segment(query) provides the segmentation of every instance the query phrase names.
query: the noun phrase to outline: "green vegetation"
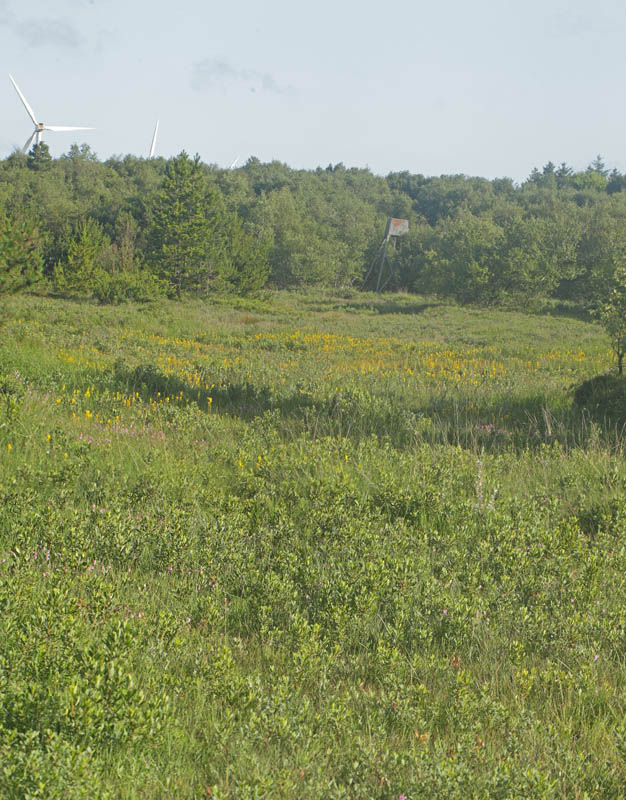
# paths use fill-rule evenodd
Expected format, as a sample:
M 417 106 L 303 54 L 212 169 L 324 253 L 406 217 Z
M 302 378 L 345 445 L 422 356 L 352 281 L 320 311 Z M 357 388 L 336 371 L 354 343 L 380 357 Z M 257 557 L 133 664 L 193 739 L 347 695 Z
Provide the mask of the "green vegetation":
M 41 276 L 41 257 L 36 229 L 32 223 L 16 216 L 11 220 L 6 217 L 0 217 L 0 295 L 16 292 L 38 281 Z
M 623 372 L 623 360 L 626 353 L 626 269 L 620 267 L 616 271 L 612 281 L 612 285 L 607 301 L 600 310 L 600 318 L 609 336 L 614 353 L 617 359 L 617 370 L 620 377 Z
M 622 600 L 626 571 L 626 475 L 620 386 L 575 390 L 603 371 L 612 354 L 601 326 L 559 314 L 452 307 L 417 295 L 325 294 L 318 292 L 112 306 L 83 301 L 14 295 L 5 297 L 0 356 L 0 790 L 2 798 L 388 798 L 621 798 L 626 784 L 626 612 Z M 114 238 L 115 216 L 73 227 L 66 252 L 87 271 L 101 246 L 129 265 L 142 234 L 129 216 Z M 79 154 L 34 174 L 75 173 L 77 182 L 116 172 Z M 153 187 L 154 165 L 134 161 L 133 169 Z M 238 184 L 245 171 L 220 177 Z
M 312 171 L 294 170 L 278 162 L 263 164 L 253 157 L 239 170 L 223 170 L 182 153 L 171 159 L 112 158 L 101 164 L 87 145 L 73 146 L 67 154 L 54 161 L 43 143 L 26 156 L 16 152 L 0 163 L 0 215 L 14 225 L 21 219 L 40 229 L 33 258 L 42 262 L 47 289 L 60 295 L 94 297 L 102 302 L 151 300 L 155 295 L 213 296 L 216 292 L 251 293 L 263 286 L 288 287 L 360 288 L 382 239 L 388 215 L 409 219 L 409 235 L 394 241 L 388 252 L 393 270 L 386 288 L 476 303 L 518 307 L 553 300 L 575 302 L 596 310 L 608 302 L 618 270 L 626 268 L 626 176 L 614 171 L 609 175 L 599 157 L 582 173 L 549 163 L 518 186 L 508 179 L 489 180 L 461 175 L 428 177 L 401 172 L 382 177 L 340 164 Z

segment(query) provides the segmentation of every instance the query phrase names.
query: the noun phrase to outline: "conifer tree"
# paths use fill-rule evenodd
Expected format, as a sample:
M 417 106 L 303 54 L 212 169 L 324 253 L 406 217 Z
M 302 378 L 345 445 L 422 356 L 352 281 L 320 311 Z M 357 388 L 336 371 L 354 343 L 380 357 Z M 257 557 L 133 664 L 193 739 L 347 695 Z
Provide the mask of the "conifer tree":
M 95 284 L 102 274 L 110 251 L 110 242 L 99 223 L 90 217 L 80 223 L 68 245 L 65 265 L 58 263 L 54 270 L 54 284 L 56 289 L 64 293 L 92 295 Z
M 219 195 L 215 189 L 208 184 L 203 174 L 199 155 L 192 160 L 184 151 L 168 161 L 163 182 L 151 210 L 150 260 L 156 273 L 168 282 L 174 294 L 178 296 L 189 291 L 199 293 L 207 290 L 211 281 L 219 272 L 221 243 L 218 231 L 223 211 Z
M 52 164 L 52 159 L 48 146 L 45 142 L 41 142 L 34 145 L 28 154 L 26 162 L 29 169 L 36 171 L 45 171 L 51 168 Z
M 33 221 L 25 218 L 10 218 L 4 215 L 0 215 L 0 294 L 6 294 L 15 292 L 37 281 L 41 277 L 42 261 L 40 243 L 36 226 Z

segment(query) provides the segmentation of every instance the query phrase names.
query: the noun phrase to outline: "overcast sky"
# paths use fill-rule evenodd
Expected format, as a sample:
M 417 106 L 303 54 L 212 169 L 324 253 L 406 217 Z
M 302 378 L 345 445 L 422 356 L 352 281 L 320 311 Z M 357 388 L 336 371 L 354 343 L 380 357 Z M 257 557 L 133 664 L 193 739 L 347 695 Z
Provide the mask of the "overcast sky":
M 626 172 L 626 4 L 621 0 L 400 0 L 390 3 L 368 0 L 321 0 L 305 3 L 283 0 L 181 0 L 165 2 L 136 0 L 30 0 L 0 0 L 0 107 L 0 158 L 25 143 L 33 127 L 9 80 L 11 72 L 41 122 L 50 124 L 95 126 L 97 130 L 79 135 L 102 158 L 125 153 L 147 156 L 156 118 L 161 119 L 157 154 L 168 157 L 183 150 L 225 167 L 237 156 L 283 161 L 296 169 L 341 162 L 383 174 L 400 170 L 431 175 L 459 173 L 524 180 L 534 166 L 564 161 L 581 170 L 600 152 L 609 166 Z M 45 138 L 55 156 L 67 151 L 77 134 L 48 133 Z

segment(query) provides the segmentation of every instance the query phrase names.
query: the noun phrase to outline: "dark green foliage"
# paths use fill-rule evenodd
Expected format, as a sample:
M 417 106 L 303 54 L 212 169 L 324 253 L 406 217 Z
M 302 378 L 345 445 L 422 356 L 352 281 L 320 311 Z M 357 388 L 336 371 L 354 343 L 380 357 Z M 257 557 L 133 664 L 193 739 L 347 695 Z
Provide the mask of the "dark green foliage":
M 101 164 L 88 146 L 73 146 L 64 157 L 52 161 L 42 143 L 26 157 L 16 152 L 0 163 L 0 207 L 11 216 L 36 215 L 40 228 L 44 275 L 52 277 L 56 264 L 64 271 L 68 291 L 90 294 L 106 301 L 164 293 L 206 295 L 220 291 L 250 293 L 267 283 L 276 287 L 320 286 L 333 289 L 361 287 L 381 243 L 388 215 L 409 219 L 409 234 L 389 248 L 390 273 L 385 278 L 386 290 L 431 293 L 469 303 L 519 305 L 557 298 L 596 308 L 609 293 L 626 253 L 626 178 L 614 169 L 609 175 L 599 156 L 582 172 L 550 161 L 519 186 L 506 178 L 490 180 L 462 175 L 425 176 L 401 172 L 382 177 L 340 164 L 309 171 L 292 169 L 277 161 L 264 164 L 254 157 L 238 170 L 218 170 L 182 153 L 171 159 L 112 158 Z M 87 277 L 83 268 L 74 280 L 69 246 L 89 219 L 99 227 L 105 242 L 99 282 Z
M 28 154 L 26 162 L 29 169 L 36 171 L 44 171 L 50 169 L 52 165 L 52 158 L 50 154 L 48 145 L 44 142 L 39 143 L 34 145 Z
M 31 218 L 25 217 L 0 215 L 0 295 L 15 292 L 40 280 L 42 264 L 40 239 L 37 227 Z
M 626 421 L 626 376 L 610 374 L 596 376 L 586 381 L 576 388 L 574 395 L 575 402 L 578 407 L 587 411 L 593 418 L 602 422 L 616 423 L 622 426 Z
M 104 232 L 101 225 L 92 218 L 88 218 L 79 225 L 68 243 L 65 265 L 59 264 L 55 267 L 54 276 L 54 285 L 57 291 L 70 294 L 92 294 L 93 288 L 105 270 L 105 263 L 110 250 L 110 241 Z
M 234 213 L 225 227 L 224 265 L 222 269 L 222 274 L 228 288 L 232 289 L 240 294 L 255 292 L 266 284 L 270 273 L 268 258 L 271 245 L 271 239 L 269 233 L 249 232 L 241 219 Z
M 163 293 L 163 287 L 159 279 L 140 264 L 134 248 L 135 235 L 131 221 L 127 218 L 119 217 L 118 242 L 112 243 L 104 232 L 101 225 L 91 217 L 80 223 L 68 242 L 64 263 L 58 263 L 54 269 L 53 284 L 56 291 L 65 295 L 80 296 L 92 296 L 103 302 L 116 303 L 127 299 L 142 301 L 154 299 Z
M 206 293 L 222 267 L 223 249 L 221 228 L 224 215 L 220 195 L 206 180 L 198 155 L 193 160 L 184 152 L 168 161 L 162 186 L 153 201 L 151 211 L 151 226 L 149 238 L 149 258 L 155 272 L 168 283 L 173 293 L 179 297 L 185 292 Z

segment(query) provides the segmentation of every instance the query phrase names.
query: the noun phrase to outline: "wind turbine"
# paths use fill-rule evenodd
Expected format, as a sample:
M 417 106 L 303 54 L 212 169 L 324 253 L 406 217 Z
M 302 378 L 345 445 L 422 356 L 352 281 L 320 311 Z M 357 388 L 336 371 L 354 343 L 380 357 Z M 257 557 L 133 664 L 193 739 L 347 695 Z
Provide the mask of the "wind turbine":
M 237 156 L 232 163 L 229 168 L 229 170 L 233 170 L 240 158 L 240 156 Z
M 43 131 L 62 132 L 67 132 L 87 130 L 95 130 L 90 127 L 58 126 L 46 125 L 44 123 L 38 122 L 33 111 L 11 75 L 8 75 L 15 89 L 26 109 L 35 126 L 33 133 L 22 148 L 22 152 L 26 153 L 29 149 L 34 139 L 36 144 L 40 143 Z
M 157 120 L 153 135 L 152 141 L 149 154 L 149 158 L 153 158 L 155 152 L 156 146 L 157 136 L 159 125 L 159 120 Z

